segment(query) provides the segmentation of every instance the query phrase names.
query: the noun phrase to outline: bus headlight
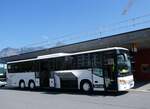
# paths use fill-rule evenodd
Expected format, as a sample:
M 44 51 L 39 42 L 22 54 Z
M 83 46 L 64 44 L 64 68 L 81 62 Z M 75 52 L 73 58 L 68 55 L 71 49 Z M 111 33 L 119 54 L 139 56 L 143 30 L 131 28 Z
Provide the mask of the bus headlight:
M 125 80 L 119 80 L 118 83 L 123 85 L 127 83 Z

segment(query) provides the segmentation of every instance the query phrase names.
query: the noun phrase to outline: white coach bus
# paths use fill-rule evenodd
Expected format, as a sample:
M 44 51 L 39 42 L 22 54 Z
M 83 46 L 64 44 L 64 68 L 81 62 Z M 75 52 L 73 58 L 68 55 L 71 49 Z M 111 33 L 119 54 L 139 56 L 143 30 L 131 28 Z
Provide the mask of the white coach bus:
M 18 87 L 23 88 L 28 87 L 32 89 L 36 87 L 43 87 L 73 89 L 80 89 L 80 90 L 85 92 L 98 91 L 124 91 L 133 87 L 134 85 L 133 75 L 131 71 L 131 67 L 128 49 L 123 48 L 119 47 L 111 47 L 113 48 L 100 49 L 81 52 L 75 53 L 59 53 L 40 56 L 36 58 L 32 59 L 22 60 L 10 62 L 7 63 L 7 82 L 8 86 Z

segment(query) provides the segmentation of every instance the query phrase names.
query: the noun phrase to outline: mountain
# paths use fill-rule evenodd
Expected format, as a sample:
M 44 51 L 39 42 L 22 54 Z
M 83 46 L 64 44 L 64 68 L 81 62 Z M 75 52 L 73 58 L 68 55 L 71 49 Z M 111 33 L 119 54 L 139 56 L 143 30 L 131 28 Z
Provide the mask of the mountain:
M 19 50 L 19 54 L 30 52 L 40 50 L 45 48 L 43 47 L 23 47 L 25 48 L 20 48 Z
M 58 41 L 55 46 L 56 47 L 62 46 L 66 44 L 64 42 Z
M 8 47 L 3 49 L 0 51 L 0 57 L 7 57 L 7 56 L 19 54 L 19 49 L 17 49 Z
M 5 57 L 19 54 L 30 52 L 40 50 L 45 48 L 43 47 L 30 47 L 18 48 L 14 48 L 9 47 L 2 49 L 0 52 L 0 57 Z

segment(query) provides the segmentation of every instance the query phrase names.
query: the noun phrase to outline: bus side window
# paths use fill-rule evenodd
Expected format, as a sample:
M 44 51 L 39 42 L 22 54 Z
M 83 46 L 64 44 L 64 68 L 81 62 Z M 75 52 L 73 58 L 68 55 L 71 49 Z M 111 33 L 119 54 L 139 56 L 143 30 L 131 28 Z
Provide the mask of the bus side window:
M 95 68 L 99 68 L 97 69 L 102 68 L 102 54 L 100 53 L 96 53 L 92 54 L 92 67 Z

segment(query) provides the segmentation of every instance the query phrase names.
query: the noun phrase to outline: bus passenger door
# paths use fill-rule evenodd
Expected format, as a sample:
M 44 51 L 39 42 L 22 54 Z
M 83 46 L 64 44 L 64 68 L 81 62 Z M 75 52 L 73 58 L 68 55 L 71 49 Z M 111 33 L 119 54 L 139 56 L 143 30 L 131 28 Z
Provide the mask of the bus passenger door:
M 40 86 L 43 87 L 49 87 L 49 67 L 48 69 L 49 65 L 48 67 L 48 61 L 44 60 L 41 60 L 40 63 Z
M 113 91 L 117 90 L 116 73 L 115 75 L 115 61 L 114 54 L 110 52 L 107 53 L 107 52 L 103 54 L 103 72 L 104 76 L 103 74 L 104 79 L 105 89 L 107 91 Z

